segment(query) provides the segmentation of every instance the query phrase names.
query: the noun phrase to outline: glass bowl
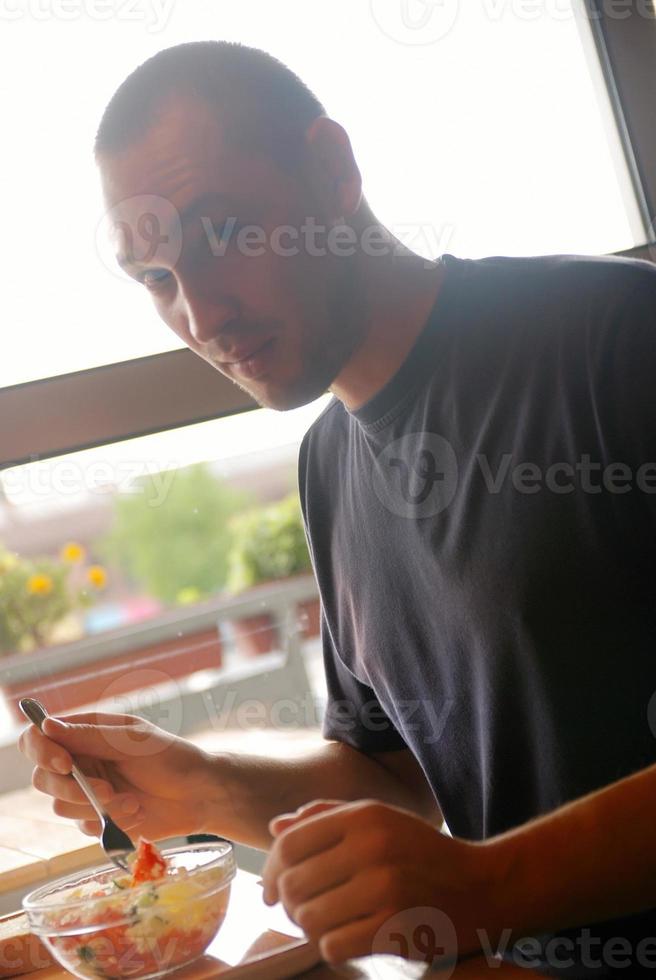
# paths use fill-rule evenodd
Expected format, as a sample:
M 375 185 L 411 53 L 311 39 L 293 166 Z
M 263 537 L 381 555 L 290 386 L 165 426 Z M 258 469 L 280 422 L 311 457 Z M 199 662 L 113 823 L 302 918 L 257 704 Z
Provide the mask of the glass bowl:
M 105 865 L 56 880 L 29 893 L 23 900 L 31 931 L 37 935 L 63 967 L 80 978 L 138 978 L 144 980 L 161 976 L 196 959 L 204 952 L 217 933 L 226 915 L 231 883 L 236 871 L 232 844 L 226 840 L 161 849 L 170 866 L 169 875 L 158 881 L 148 881 L 131 888 L 125 884 L 130 877 L 113 865 Z

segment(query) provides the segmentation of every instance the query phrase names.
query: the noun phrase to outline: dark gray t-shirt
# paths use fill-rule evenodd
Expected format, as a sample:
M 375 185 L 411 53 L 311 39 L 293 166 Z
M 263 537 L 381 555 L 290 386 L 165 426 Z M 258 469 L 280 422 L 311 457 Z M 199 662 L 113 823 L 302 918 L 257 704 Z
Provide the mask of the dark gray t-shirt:
M 397 373 L 367 404 L 352 413 L 334 398 L 303 439 L 298 467 L 302 504 L 323 607 L 322 635 L 329 697 L 323 733 L 368 753 L 408 747 L 419 761 L 453 835 L 475 840 L 495 835 L 656 762 L 656 267 L 640 260 L 570 256 L 465 260 L 446 254 L 444 282 L 425 327 Z M 639 929 L 656 937 L 656 919 L 642 917 Z

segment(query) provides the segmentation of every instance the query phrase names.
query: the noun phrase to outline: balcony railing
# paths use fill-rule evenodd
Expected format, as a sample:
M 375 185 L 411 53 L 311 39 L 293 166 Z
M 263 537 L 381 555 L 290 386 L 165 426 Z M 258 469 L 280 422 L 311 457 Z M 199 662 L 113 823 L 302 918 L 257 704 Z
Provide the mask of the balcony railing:
M 36 693 L 53 713 L 67 709 L 61 707 L 67 690 L 96 691 L 87 703 L 98 703 L 101 708 L 136 713 L 180 735 L 204 729 L 234 726 L 243 702 L 260 705 L 259 724 L 290 727 L 317 726 L 322 708 L 312 692 L 301 649 L 303 628 L 298 606 L 319 596 L 313 575 L 304 575 L 260 586 L 239 597 L 215 597 L 190 607 L 171 610 L 151 620 L 23 655 L 13 655 L 0 660 L 0 691 L 4 693 L 6 720 L 5 731 L 0 731 L 0 792 L 29 784 L 30 770 L 14 743 L 23 724 L 11 710 L 18 697 Z M 229 623 L 269 613 L 275 623 L 278 644 L 267 654 L 244 659 L 233 651 Z

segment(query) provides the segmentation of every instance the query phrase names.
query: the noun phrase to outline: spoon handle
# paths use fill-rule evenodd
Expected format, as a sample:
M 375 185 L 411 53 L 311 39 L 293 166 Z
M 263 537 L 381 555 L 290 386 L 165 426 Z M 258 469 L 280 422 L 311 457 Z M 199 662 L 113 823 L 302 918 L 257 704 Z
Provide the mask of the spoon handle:
M 74 762 L 70 772 L 86 796 L 103 824 L 107 816 L 85 775 Z M 49 716 L 44 706 L 35 698 L 23 697 L 19 702 L 19 706 L 24 715 L 41 730 L 44 721 Z

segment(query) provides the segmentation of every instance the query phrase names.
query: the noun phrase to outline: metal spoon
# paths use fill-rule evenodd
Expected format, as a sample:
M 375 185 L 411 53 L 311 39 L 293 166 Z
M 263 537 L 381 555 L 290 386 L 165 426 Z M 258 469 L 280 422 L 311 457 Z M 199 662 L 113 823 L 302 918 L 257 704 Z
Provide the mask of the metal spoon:
M 71 770 L 71 774 L 95 810 L 102 825 L 102 833 L 100 839 L 100 843 L 109 859 L 120 868 L 125 871 L 130 871 L 126 859 L 128 854 L 135 851 L 135 847 L 129 836 L 115 824 L 111 817 L 106 812 L 84 774 L 74 762 Z M 46 709 L 39 701 L 33 698 L 22 698 L 19 702 L 19 706 L 24 715 L 41 730 L 43 722 L 48 716 Z

